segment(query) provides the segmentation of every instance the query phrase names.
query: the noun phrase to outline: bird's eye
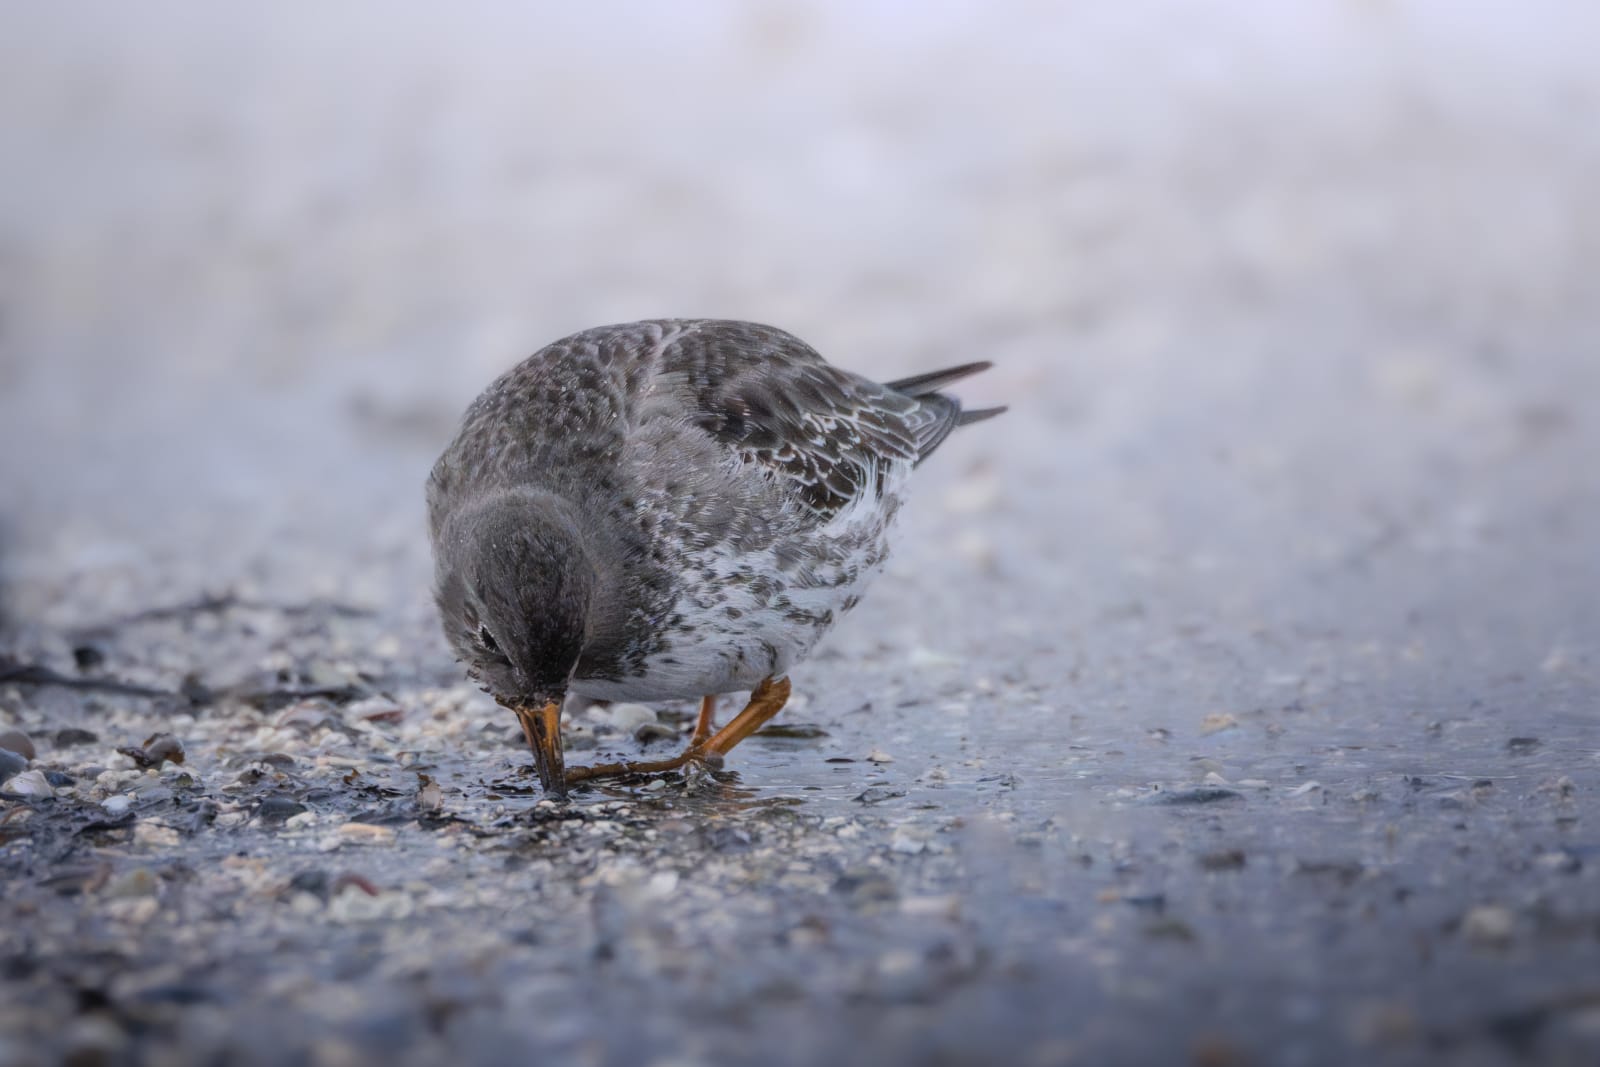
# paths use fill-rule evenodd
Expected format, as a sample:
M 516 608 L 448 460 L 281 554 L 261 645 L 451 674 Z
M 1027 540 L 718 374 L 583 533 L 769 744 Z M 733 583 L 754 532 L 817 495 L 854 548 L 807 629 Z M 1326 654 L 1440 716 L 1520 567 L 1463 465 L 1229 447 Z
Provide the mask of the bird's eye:
M 479 631 L 479 637 L 484 647 L 491 652 L 499 652 L 498 645 L 494 637 L 490 632 L 487 627 L 481 627 Z

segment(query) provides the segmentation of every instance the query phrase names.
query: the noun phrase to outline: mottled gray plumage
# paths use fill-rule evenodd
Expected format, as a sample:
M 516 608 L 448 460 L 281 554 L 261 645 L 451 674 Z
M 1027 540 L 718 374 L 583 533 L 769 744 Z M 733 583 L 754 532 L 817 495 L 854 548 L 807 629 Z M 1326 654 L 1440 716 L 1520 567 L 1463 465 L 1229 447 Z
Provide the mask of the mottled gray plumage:
M 587 330 L 549 345 L 499 378 L 472 405 L 428 481 L 429 516 L 436 561 L 436 596 L 447 638 L 471 672 L 502 700 L 532 705 L 574 693 L 602 699 L 669 699 L 751 689 L 765 678 L 783 675 L 855 601 L 881 562 L 905 477 L 956 427 L 999 411 L 968 412 L 938 388 L 988 365 L 975 364 L 883 385 L 832 367 L 802 341 L 774 327 L 719 320 L 656 320 Z

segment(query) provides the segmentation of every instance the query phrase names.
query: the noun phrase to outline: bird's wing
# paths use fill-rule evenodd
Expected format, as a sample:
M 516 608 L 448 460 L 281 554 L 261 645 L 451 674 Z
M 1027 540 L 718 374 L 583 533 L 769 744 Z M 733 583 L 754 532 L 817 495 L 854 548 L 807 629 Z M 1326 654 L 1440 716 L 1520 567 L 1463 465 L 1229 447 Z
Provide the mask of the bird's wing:
M 930 453 L 960 421 L 960 403 L 936 392 L 913 396 L 831 366 L 805 343 L 782 330 L 750 323 L 718 321 L 676 323 L 663 334 L 656 371 L 671 380 L 689 408 L 690 420 L 743 461 L 769 470 L 799 504 L 826 520 L 869 493 L 881 494 L 894 471 L 907 469 Z

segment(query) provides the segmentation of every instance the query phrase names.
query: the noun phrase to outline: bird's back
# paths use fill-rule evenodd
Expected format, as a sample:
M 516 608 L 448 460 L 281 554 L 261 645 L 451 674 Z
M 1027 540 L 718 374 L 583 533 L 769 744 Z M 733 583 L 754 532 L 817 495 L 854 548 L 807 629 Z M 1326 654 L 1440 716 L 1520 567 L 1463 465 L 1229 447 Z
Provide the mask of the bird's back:
M 788 667 L 851 605 L 881 562 L 904 478 L 964 419 L 959 402 L 936 388 L 985 365 L 976 364 L 884 386 L 832 366 L 801 340 L 775 327 L 725 320 L 653 320 L 588 330 L 555 342 L 503 375 L 469 408 L 456 439 L 436 464 L 428 488 L 435 532 L 450 509 L 476 494 L 506 487 L 533 487 L 561 495 L 585 515 L 606 558 L 617 560 L 616 595 L 585 665 L 590 695 L 646 699 L 741 689 Z

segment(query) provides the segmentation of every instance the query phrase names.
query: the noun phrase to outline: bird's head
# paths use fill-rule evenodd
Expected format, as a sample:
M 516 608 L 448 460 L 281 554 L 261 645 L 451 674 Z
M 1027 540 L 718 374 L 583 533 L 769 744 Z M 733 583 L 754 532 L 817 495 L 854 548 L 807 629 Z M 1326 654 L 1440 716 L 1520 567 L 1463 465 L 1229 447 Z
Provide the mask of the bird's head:
M 546 790 L 564 791 L 564 766 L 559 724 L 560 709 L 586 642 L 595 577 L 578 528 L 556 498 L 505 492 L 456 510 L 435 532 L 436 598 L 446 636 L 459 659 L 499 702 L 517 713 L 534 751 L 538 773 Z

